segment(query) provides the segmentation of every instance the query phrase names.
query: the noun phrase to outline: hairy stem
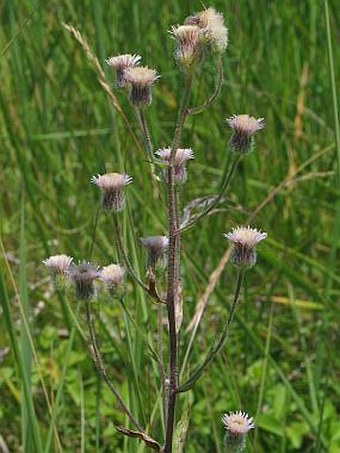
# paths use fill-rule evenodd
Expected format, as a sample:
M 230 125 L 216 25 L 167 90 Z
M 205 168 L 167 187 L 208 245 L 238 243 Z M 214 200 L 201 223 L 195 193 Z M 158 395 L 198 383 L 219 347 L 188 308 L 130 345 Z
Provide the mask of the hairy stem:
M 245 274 L 245 270 L 240 269 L 238 273 L 237 278 L 235 293 L 232 305 L 228 315 L 228 317 L 223 329 L 218 340 L 211 348 L 204 361 L 201 365 L 189 378 L 186 382 L 178 387 L 177 391 L 180 393 L 188 391 L 201 376 L 211 363 L 219 352 L 225 343 L 228 337 L 229 333 L 230 326 L 234 318 L 235 313 L 238 303 L 241 289 Z
M 86 320 L 88 325 L 90 337 L 90 344 L 92 349 L 91 354 L 96 368 L 99 374 L 107 385 L 115 397 L 118 402 L 120 409 L 126 414 L 133 426 L 139 430 L 139 431 L 144 432 L 140 426 L 138 422 L 132 414 L 113 385 L 108 375 L 99 349 L 97 344 L 94 325 L 93 319 L 90 306 L 90 302 L 87 301 L 85 304 Z
M 176 298 L 178 293 L 178 283 L 180 263 L 180 244 L 178 230 L 178 222 L 176 196 L 176 188 L 174 178 L 174 169 L 175 155 L 181 141 L 181 137 L 185 120 L 188 113 L 188 105 L 192 82 L 192 73 L 186 74 L 184 91 L 176 125 L 171 149 L 171 153 L 168 170 L 168 211 L 169 233 L 168 267 L 167 280 L 167 294 L 166 298 L 169 333 L 169 385 L 167 405 L 166 436 L 164 451 L 166 453 L 172 453 L 172 447 L 175 417 L 175 412 L 177 389 L 177 339 L 175 309 Z
M 150 161 L 154 161 L 153 151 L 153 147 L 149 130 L 144 111 L 135 107 L 135 111 L 136 117 L 140 127 L 143 137 L 146 150 Z

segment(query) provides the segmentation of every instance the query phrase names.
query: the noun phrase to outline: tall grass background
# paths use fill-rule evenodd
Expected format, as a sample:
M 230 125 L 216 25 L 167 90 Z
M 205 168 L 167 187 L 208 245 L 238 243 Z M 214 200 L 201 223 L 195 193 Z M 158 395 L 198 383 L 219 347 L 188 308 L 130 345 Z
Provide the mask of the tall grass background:
M 214 285 L 183 375 L 187 376 L 214 339 L 227 313 L 235 272 L 227 265 L 217 283 L 212 273 L 219 265 L 227 245 L 221 233 L 252 218 L 252 224 L 270 235 L 259 251 L 259 263 L 247 276 L 246 286 L 228 346 L 190 393 L 180 397 L 181 426 L 188 429 L 186 451 L 223 451 L 222 412 L 242 409 L 255 416 L 256 430 L 249 440 L 249 451 L 302 452 L 340 452 L 339 320 L 340 152 L 338 117 L 340 16 L 336 1 L 216 0 L 211 6 L 224 13 L 231 39 L 224 61 L 226 78 L 220 98 L 209 110 L 187 120 L 183 144 L 194 149 L 196 157 L 182 194 L 183 206 L 194 198 L 215 193 L 226 162 L 229 133 L 223 119 L 237 112 L 266 117 L 267 128 L 257 139 L 256 151 L 243 160 L 226 201 L 216 213 L 203 221 L 183 237 L 184 319 L 180 343 L 182 361 L 192 333 L 185 331 L 209 282 Z M 71 23 L 81 30 L 102 64 L 111 85 L 115 79 L 104 61 L 108 55 L 131 52 L 143 55 L 143 63 L 156 68 L 162 76 L 154 91 L 153 103 L 148 112 L 155 146 L 168 147 L 182 91 L 181 77 L 172 59 L 173 43 L 167 32 L 171 25 L 182 22 L 187 15 L 203 8 L 199 1 L 56 1 L 41 2 L 10 0 L 1 4 L 0 53 L 1 236 L 0 301 L 0 449 L 35 453 L 55 451 L 135 452 L 145 450 L 144 446 L 118 435 L 113 424 L 125 422 L 104 385 L 97 378 L 84 348 L 84 318 L 82 307 L 53 290 L 40 261 L 51 254 L 64 253 L 106 264 L 118 259 L 110 219 L 98 211 L 98 192 L 88 184 L 91 175 L 108 170 L 127 171 L 135 180 L 128 192 L 128 212 L 123 226 L 130 257 L 143 277 L 145 260 L 137 238 L 166 232 L 165 196 L 155 197 L 149 175 L 149 167 L 116 110 L 110 104 L 81 48 L 60 23 Z M 124 306 L 103 296 L 96 305 L 101 348 L 120 391 L 143 424 L 152 420 L 149 430 L 161 436 L 157 368 L 148 344 L 155 347 L 156 313 L 155 304 L 128 280 Z M 211 60 L 199 72 L 191 103 L 198 105 L 213 91 L 215 71 Z M 126 100 L 118 96 L 140 144 L 137 126 Z

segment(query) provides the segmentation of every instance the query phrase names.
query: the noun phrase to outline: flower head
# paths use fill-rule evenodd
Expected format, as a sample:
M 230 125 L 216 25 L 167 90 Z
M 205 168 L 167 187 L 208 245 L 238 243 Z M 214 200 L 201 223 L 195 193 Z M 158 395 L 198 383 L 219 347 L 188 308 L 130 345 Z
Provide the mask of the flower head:
M 52 275 L 53 276 L 61 275 L 62 276 L 66 275 L 67 272 L 73 260 L 73 258 L 67 255 L 64 254 L 58 255 L 51 256 L 41 262 L 48 268 Z
M 222 53 L 226 50 L 228 42 L 228 30 L 224 23 L 224 19 L 222 13 L 217 12 L 213 7 L 210 7 L 194 15 L 187 18 L 185 22 L 186 24 L 197 25 L 202 29 L 204 40 L 209 47 L 214 51 L 218 53 Z
M 125 80 L 128 84 L 130 89 L 130 99 L 132 104 L 138 107 L 146 107 L 151 104 L 152 98 L 151 91 L 151 87 L 160 76 L 156 70 L 145 67 L 133 67 L 124 70 L 124 76 Z
M 234 133 L 230 140 L 230 147 L 232 151 L 240 153 L 247 153 L 252 151 L 254 143 L 254 134 L 259 131 L 265 127 L 265 123 L 263 118 L 256 119 L 255 117 L 245 114 L 235 115 L 225 120 L 232 129 L 233 129 Z
M 124 75 L 124 70 L 130 68 L 137 66 L 141 60 L 141 56 L 134 54 L 133 55 L 129 54 L 122 54 L 124 55 L 112 56 L 106 59 L 106 63 L 116 71 L 116 84 L 118 88 L 125 87 L 126 83 Z
M 232 263 L 238 266 L 243 267 L 252 267 L 256 262 L 256 245 L 267 237 L 267 233 L 256 230 L 258 229 L 248 227 L 237 227 L 232 229 L 232 231 L 224 235 L 229 241 L 233 247 L 232 252 L 231 259 Z
M 221 418 L 223 424 L 227 431 L 226 438 L 227 445 L 230 447 L 236 447 L 238 452 L 243 450 L 244 444 L 245 436 L 249 431 L 255 427 L 253 420 L 246 412 L 238 411 L 236 412 L 229 412 L 228 414 L 224 414 Z
M 180 184 L 184 183 L 187 179 L 187 175 L 186 162 L 189 160 L 194 159 L 194 154 L 191 148 L 187 149 L 178 148 L 175 155 L 174 160 L 174 169 L 175 183 Z M 171 152 L 171 148 L 162 148 L 164 149 L 159 149 L 156 153 L 160 160 L 164 165 L 168 166 L 170 160 Z M 163 173 L 164 181 L 168 182 L 168 172 L 166 167 Z
M 94 280 L 96 280 L 100 275 L 99 267 L 89 262 L 83 261 L 76 265 L 74 264 L 68 269 L 68 275 L 72 283 L 74 284 L 77 298 L 84 300 L 89 300 L 93 298 L 95 294 Z
M 109 290 L 113 291 L 115 290 L 122 285 L 124 278 L 125 274 L 125 270 L 121 265 L 117 264 L 111 264 L 102 268 L 100 273 L 99 280 L 103 282 L 107 287 Z
M 140 239 L 141 244 L 147 249 L 148 253 L 148 259 L 147 266 L 154 269 L 157 263 L 167 250 L 168 249 L 169 241 L 166 236 L 149 236 L 151 237 L 141 238 Z
M 120 211 L 124 208 L 125 204 L 124 187 L 132 183 L 132 179 L 129 175 L 125 174 L 113 173 L 108 173 L 106 174 L 94 176 L 91 178 L 91 182 L 96 185 L 101 189 L 102 193 L 102 205 L 103 209 L 107 210 Z
M 175 60 L 184 67 L 191 67 L 195 63 L 199 61 L 201 56 L 201 48 L 200 43 L 201 29 L 196 25 L 181 25 L 179 26 L 173 26 L 170 33 L 175 38 L 177 43 L 177 47 L 174 54 Z

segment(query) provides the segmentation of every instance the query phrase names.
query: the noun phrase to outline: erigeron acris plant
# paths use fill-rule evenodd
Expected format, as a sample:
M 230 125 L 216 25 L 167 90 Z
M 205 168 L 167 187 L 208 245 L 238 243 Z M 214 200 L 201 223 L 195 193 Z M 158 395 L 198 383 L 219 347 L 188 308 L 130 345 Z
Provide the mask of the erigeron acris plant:
M 202 204 L 199 211 L 184 218 L 179 213 L 179 186 L 185 184 L 189 175 L 188 166 L 194 157 L 194 151 L 190 148 L 181 148 L 186 145 L 182 140 L 183 126 L 188 117 L 199 113 L 208 108 L 218 98 L 223 82 L 223 69 L 222 58 L 228 43 L 228 31 L 224 23 L 223 15 L 211 7 L 187 18 L 182 25 L 171 26 L 170 34 L 175 42 L 174 58 L 185 81 L 172 141 L 167 148 L 156 149 L 152 144 L 146 112 L 152 103 L 152 86 L 159 81 L 160 75 L 155 69 L 140 65 L 142 56 L 134 54 L 112 55 L 106 61 L 116 74 L 116 87 L 132 106 L 144 141 L 145 153 L 154 177 L 153 181 L 166 188 L 168 228 L 163 235 L 140 238 L 140 242 L 147 252 L 145 281 L 138 276 L 129 259 L 129 254 L 124 245 L 121 230 L 121 220 L 126 205 L 125 192 L 133 181 L 132 177 L 124 173 L 110 173 L 94 176 L 90 181 L 100 189 L 102 196 L 101 205 L 103 210 L 112 214 L 115 226 L 115 240 L 122 263 L 111 263 L 101 267 L 93 263 L 84 261 L 75 264 L 70 256 L 60 255 L 52 256 L 44 261 L 54 279 L 67 278 L 74 287 L 76 299 L 84 301 L 89 340 L 89 352 L 98 372 L 110 389 L 129 421 L 129 427 L 116 427 L 124 435 L 139 439 L 153 450 L 169 453 L 173 451 L 174 429 L 176 422 L 176 404 L 181 393 L 187 392 L 204 373 L 216 356 L 225 345 L 240 297 L 240 292 L 246 271 L 256 264 L 256 245 L 266 238 L 266 234 L 248 226 L 235 227 L 225 235 L 232 247 L 231 261 L 238 269 L 233 301 L 223 328 L 203 360 L 186 380 L 179 382 L 178 337 L 183 317 L 181 278 L 181 237 L 194 227 L 216 207 L 225 196 L 239 163 L 254 147 L 255 136 L 264 126 L 264 120 L 245 114 L 231 116 L 225 120 L 233 132 L 228 144 L 231 155 L 230 167 L 223 177 L 219 193 Z M 165 429 L 164 438 L 156 439 L 134 415 L 118 391 L 107 370 L 96 337 L 95 324 L 91 306 L 96 302 L 96 281 L 100 282 L 109 292 L 112 297 L 116 297 L 128 276 L 157 303 L 166 308 L 168 361 L 159 356 L 161 390 Z M 207 54 L 212 54 L 216 60 L 217 82 L 213 93 L 201 106 L 190 107 L 192 86 L 195 82 L 196 70 Z M 226 447 L 231 451 L 242 451 L 246 433 L 254 427 L 253 420 L 243 411 L 223 415 L 222 422 L 226 429 Z M 71 26 L 65 26 L 83 46 L 89 58 L 99 74 L 101 84 L 108 94 L 109 89 L 103 80 L 102 70 L 78 31 Z M 166 290 L 164 296 L 158 284 L 157 275 L 161 268 L 166 274 Z

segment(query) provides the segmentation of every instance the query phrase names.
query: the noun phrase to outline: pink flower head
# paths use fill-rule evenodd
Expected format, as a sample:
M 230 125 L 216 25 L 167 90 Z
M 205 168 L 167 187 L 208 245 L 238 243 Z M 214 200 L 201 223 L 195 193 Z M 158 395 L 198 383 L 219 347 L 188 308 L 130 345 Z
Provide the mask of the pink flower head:
M 73 260 L 73 258 L 67 255 L 63 254 L 59 255 L 50 256 L 49 258 L 48 258 L 42 261 L 42 262 L 49 270 L 53 276 L 61 275 L 62 276 L 66 275 L 67 272 Z
M 265 123 L 263 118 L 256 119 L 255 117 L 244 114 L 239 115 L 234 115 L 231 117 L 226 119 L 227 124 L 233 129 L 234 133 L 230 140 L 230 147 L 232 151 L 240 153 L 247 153 L 253 150 L 254 142 L 254 134 L 259 131 L 265 127 Z
M 124 70 L 130 68 L 137 66 L 141 60 L 141 56 L 134 54 L 133 55 L 129 54 L 122 54 L 124 55 L 113 56 L 106 59 L 106 63 L 116 71 L 116 84 L 118 88 L 124 87 L 126 84 L 126 82 L 124 74 Z
M 186 162 L 189 160 L 194 159 L 194 154 L 192 149 L 186 149 L 178 148 L 175 155 L 174 162 L 174 169 L 175 183 L 180 184 L 185 183 L 187 179 L 187 175 Z M 161 162 L 165 165 L 169 164 L 171 152 L 171 148 L 164 148 L 157 150 L 156 154 Z M 163 176 L 166 182 L 168 181 L 168 171 L 166 167 L 163 172 Z
M 252 267 L 256 262 L 256 245 L 267 237 L 267 233 L 256 230 L 258 229 L 248 227 L 237 227 L 232 229 L 232 231 L 224 235 L 229 241 L 233 248 L 231 258 L 231 260 L 235 265 L 243 267 Z
M 131 103 L 137 107 L 145 108 L 152 102 L 151 87 L 160 76 L 155 69 L 150 69 L 147 67 L 133 67 L 124 70 L 124 77 L 130 89 L 130 99 Z
M 132 183 L 132 179 L 129 175 L 125 174 L 113 173 L 108 173 L 106 174 L 94 176 L 91 178 L 91 182 L 99 187 L 102 192 L 102 205 L 103 209 L 108 210 L 112 210 L 118 212 L 124 208 L 125 204 L 124 187 Z

